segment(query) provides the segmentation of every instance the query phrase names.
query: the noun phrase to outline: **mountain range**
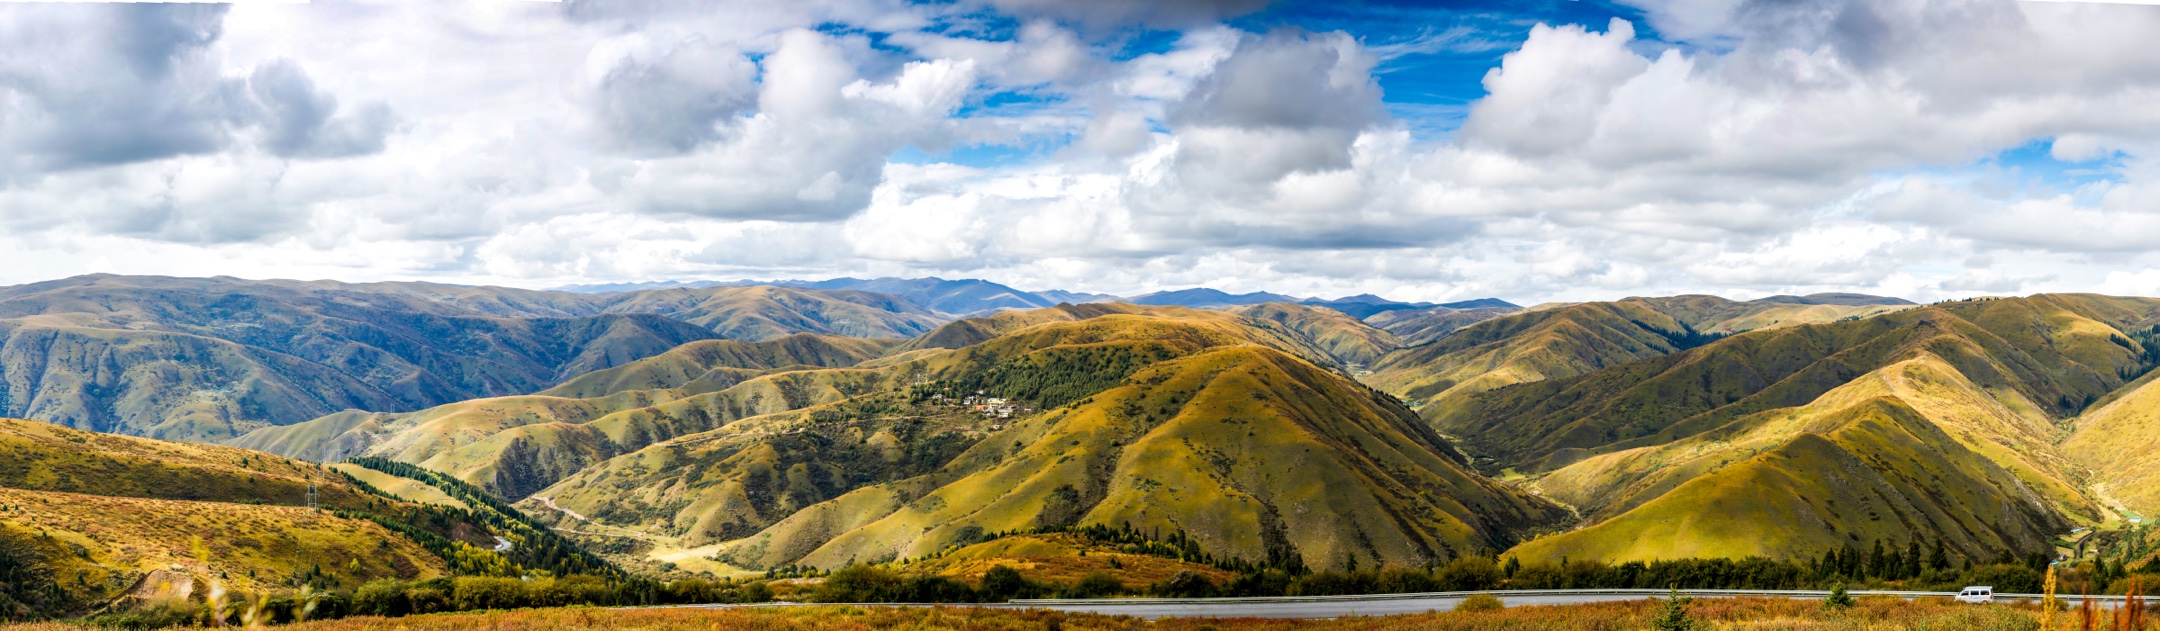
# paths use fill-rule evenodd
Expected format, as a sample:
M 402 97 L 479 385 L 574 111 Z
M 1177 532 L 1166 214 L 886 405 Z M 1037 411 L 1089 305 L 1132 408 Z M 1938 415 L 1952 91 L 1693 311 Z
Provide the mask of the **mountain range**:
M 1190 289 L 1121 301 L 1071 302 L 984 282 L 930 279 L 679 286 L 585 293 L 428 285 L 94 276 L 0 289 L 4 412 L 79 429 L 7 420 L 36 472 L 0 468 L 7 493 L 125 496 L 142 516 L 243 497 L 201 496 L 200 486 L 284 499 L 294 489 L 278 477 L 150 484 L 147 471 L 339 463 L 341 504 L 391 519 L 433 506 L 493 511 L 603 554 L 587 565 L 741 576 L 786 568 L 933 559 L 1013 533 L 1098 528 L 1178 542 L 1194 557 L 1247 568 L 1422 566 L 1493 553 L 1525 563 L 1696 557 L 1802 559 L 1854 548 L 1940 544 L 1952 558 L 1991 560 L 2057 550 L 2079 528 L 2112 537 L 2160 506 L 2152 469 L 2160 442 L 2153 369 L 2160 364 L 2160 300 L 2066 293 L 1919 305 L 1893 298 L 1834 293 L 1743 301 L 1694 294 L 1521 307 L 1486 300 L 1436 306 L 1356 296 L 1326 302 Z M 460 573 L 457 556 L 409 554 L 401 574 Z M 62 512 L 65 496 L 24 495 L 16 501 Z M 63 455 L 63 444 L 95 444 L 100 463 Z M 152 561 L 96 561 L 118 576 Z M 109 436 L 80 430 L 229 445 L 218 447 Z M 400 533 L 422 551 L 437 540 Z

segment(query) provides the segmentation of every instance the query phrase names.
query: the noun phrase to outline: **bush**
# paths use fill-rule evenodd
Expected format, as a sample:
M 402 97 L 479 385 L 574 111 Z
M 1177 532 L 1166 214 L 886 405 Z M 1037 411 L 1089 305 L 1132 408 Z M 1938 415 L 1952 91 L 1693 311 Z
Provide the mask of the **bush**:
M 1439 569 L 1435 578 L 1439 589 L 1443 591 L 1474 591 L 1490 589 L 1498 585 L 1504 577 L 1501 568 L 1488 558 L 1474 556 L 1458 558 Z
M 812 597 L 812 601 L 827 603 L 851 603 L 892 602 L 904 581 L 899 575 L 885 568 L 866 565 L 854 565 L 832 572 Z
M 1214 596 L 1216 586 L 1206 577 L 1190 570 L 1182 570 L 1170 578 L 1151 586 L 1149 591 L 1159 596 L 1178 598 L 1204 598 Z
M 1238 597 L 1253 597 L 1282 596 L 1287 594 L 1294 580 L 1288 572 L 1276 569 L 1269 569 L 1261 572 L 1242 574 L 1225 584 L 1220 591 L 1224 595 Z
M 1693 631 L 1696 622 L 1688 615 L 1688 609 L 1691 599 L 1680 594 L 1677 589 L 1673 589 L 1669 598 L 1664 600 L 1657 616 L 1652 619 L 1652 628 L 1658 631 Z
M 1121 595 L 1125 590 L 1123 583 L 1113 576 L 1105 572 L 1095 572 L 1084 577 L 1067 591 L 1066 596 L 1076 598 L 1100 598 L 1110 596 Z
M 458 610 L 501 609 L 511 609 L 529 606 L 524 581 L 514 578 L 478 577 L 460 577 L 454 579 L 451 596 L 452 603 Z
M 1000 602 L 1009 600 L 1019 596 L 1028 590 L 1028 582 L 1016 569 L 1000 565 L 992 568 L 985 573 L 980 582 L 980 591 L 984 599 L 991 602 Z
M 449 591 L 438 585 L 429 584 L 415 586 L 406 590 L 405 597 L 412 614 L 424 614 L 451 611 L 452 601 L 449 595 Z
M 1505 608 L 1504 602 L 1494 595 L 1487 593 L 1477 593 L 1464 598 L 1453 610 L 1459 612 L 1471 613 L 1501 610 Z
M 756 603 L 769 602 L 773 600 L 774 594 L 768 583 L 761 581 L 757 581 L 748 584 L 737 590 L 732 602 L 741 603 Z
M 362 585 L 355 593 L 353 601 L 353 610 L 355 614 L 389 617 L 408 615 L 412 610 L 406 595 L 408 587 L 405 583 L 392 579 L 381 579 Z

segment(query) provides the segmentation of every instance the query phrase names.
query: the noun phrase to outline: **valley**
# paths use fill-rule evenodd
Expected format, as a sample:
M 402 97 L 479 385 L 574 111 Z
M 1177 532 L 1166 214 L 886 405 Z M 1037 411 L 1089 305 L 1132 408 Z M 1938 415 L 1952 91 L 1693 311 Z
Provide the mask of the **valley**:
M 1696 295 L 1554 305 L 1416 305 L 1359 300 L 1286 302 L 1208 292 L 1154 296 L 1201 304 L 1054 303 L 972 283 L 878 281 L 915 299 L 845 288 L 737 285 L 640 290 L 633 296 L 399 284 L 263 283 L 114 277 L 0 291 L 30 335 L 71 318 L 79 330 L 138 346 L 142 335 L 185 336 L 236 349 L 344 349 L 283 356 L 285 369 L 232 363 L 261 376 L 223 416 L 131 396 L 42 410 L 48 422 L 0 420 L 0 520 L 45 577 L 79 577 L 65 603 L 111 603 L 153 578 L 255 592 L 315 584 L 332 591 L 386 579 L 419 591 L 454 577 L 552 573 L 620 580 L 715 581 L 732 595 L 773 580 L 785 599 L 851 567 L 978 587 L 991 567 L 1022 568 L 1041 588 L 1153 593 L 1186 574 L 1227 590 L 1315 590 L 1366 572 L 1423 570 L 1443 584 L 1479 566 L 1494 585 L 1540 585 L 1577 572 L 1631 586 L 1630 563 L 1740 563 L 1761 585 L 1934 584 L 1990 571 L 2023 582 L 2034 558 L 2066 557 L 2103 590 L 2153 569 L 2151 456 L 2160 422 L 2147 414 L 2160 354 L 2160 300 L 2058 294 L 1920 305 L 1860 295 L 1783 296 L 1748 302 Z M 126 370 L 187 371 L 187 352 L 144 350 L 156 363 L 103 354 Z M 274 344 L 232 326 L 273 316 L 297 337 Z M 0 367 L 51 392 L 59 369 Z M 376 328 L 310 339 L 364 312 Z M 292 381 L 312 370 L 336 374 L 336 388 Z M 128 287 L 90 318 L 89 294 Z M 159 303 L 253 305 L 227 314 Z M 87 432 L 109 413 L 146 420 Z M 948 312 L 977 298 L 996 307 L 966 316 Z M 276 404 L 272 386 L 312 396 Z

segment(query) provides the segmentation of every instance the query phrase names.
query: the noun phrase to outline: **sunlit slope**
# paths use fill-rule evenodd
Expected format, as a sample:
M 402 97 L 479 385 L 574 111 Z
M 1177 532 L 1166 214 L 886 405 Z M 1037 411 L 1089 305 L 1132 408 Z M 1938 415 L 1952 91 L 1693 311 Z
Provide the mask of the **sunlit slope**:
M 2129 387 L 2119 396 L 2088 411 L 2076 421 L 2075 430 L 2061 445 L 2062 451 L 2077 463 L 2092 470 L 2099 492 L 2149 520 L 2160 513 L 2160 388 L 2153 385 L 2160 382 L 2160 372 L 2155 372 Z
M 882 416 L 871 411 L 902 405 L 894 394 L 804 410 L 750 418 L 715 431 L 655 445 L 593 465 L 536 494 L 548 500 L 529 499 L 522 505 L 529 513 L 544 514 L 550 503 L 608 524 L 671 537 L 683 547 L 697 547 L 748 536 L 801 509 L 868 485 L 913 477 L 934 471 L 980 439 L 991 422 L 966 411 Z
M 714 337 L 710 330 L 655 315 L 593 313 L 572 317 L 506 318 L 400 292 L 382 293 L 347 285 L 98 275 L 0 289 L 0 414 L 58 422 L 83 429 L 206 442 L 220 441 L 262 426 L 285 424 L 345 409 L 411 410 L 468 398 L 527 393 L 554 385 L 564 378 L 655 354 L 689 341 Z
M 1077 320 L 1007 311 L 1006 318 L 1044 321 L 959 350 L 921 350 L 871 369 L 842 369 L 775 374 L 724 391 L 614 414 L 591 423 L 621 443 L 683 437 L 609 460 L 540 493 L 563 506 L 616 526 L 668 533 L 693 547 L 755 532 L 796 510 L 864 485 L 938 470 L 989 427 L 1012 421 L 986 418 L 960 402 L 974 393 L 1025 402 L 1029 409 L 1062 405 L 1123 384 L 1129 375 L 1156 363 L 1223 346 L 1269 344 L 1319 354 L 1300 339 L 1232 315 L 1171 307 L 1162 315 L 1134 315 L 1112 312 Z M 794 472 L 798 466 L 817 475 L 789 475 L 789 493 L 775 494 L 758 490 L 772 487 L 757 472 L 772 469 Z M 721 410 L 700 409 L 709 400 L 733 405 Z M 762 383 L 776 389 L 742 396 Z M 826 387 L 790 381 L 815 378 Z M 650 489 L 667 492 L 644 500 Z
M 1503 307 L 1491 307 L 1467 309 L 1453 309 L 1442 306 L 1428 309 L 1383 311 L 1364 318 L 1366 324 L 1379 328 L 1396 336 L 1401 346 L 1415 346 L 1430 343 L 1463 328 L 1480 322 L 1522 312 L 1521 308 Z
M 656 355 L 615 367 L 583 374 L 538 394 L 570 398 L 593 398 L 633 390 L 673 389 L 683 396 L 719 390 L 758 375 L 779 370 L 848 367 L 878 356 L 897 340 L 881 340 L 803 333 L 757 342 L 710 340 L 685 344 Z
M 2135 345 L 2112 326 L 2068 310 L 2056 296 L 1952 304 L 1904 311 L 1859 320 L 1782 328 L 1736 336 L 1680 353 L 1648 359 L 1578 376 L 1525 384 L 1471 395 L 1446 408 L 1426 410 L 1437 428 L 1461 438 L 1466 448 L 1504 467 L 1552 470 L 1593 453 L 1668 442 L 1712 429 L 1749 414 L 1803 404 L 1859 376 L 1926 351 L 1943 360 L 1984 390 L 2008 389 L 2049 417 L 2065 417 L 2115 387 L 2141 367 Z
M 817 290 L 770 286 L 727 286 L 721 287 L 652 290 L 613 295 L 602 308 L 609 313 L 654 313 L 705 327 L 728 339 L 760 341 L 804 332 L 867 338 L 906 338 L 924 334 L 945 321 L 943 317 L 887 294 L 841 290 Z
M 1754 414 L 1717 429 L 1674 442 L 1593 457 L 1545 475 L 1534 488 L 1583 512 L 1589 527 L 1533 541 L 1512 552 L 1526 560 L 1596 558 L 1617 561 L 1691 557 L 1808 557 L 1848 545 L 1863 549 L 1879 538 L 1892 543 L 1939 538 L 1960 557 L 1986 559 L 2005 551 L 2029 552 L 2047 549 L 2047 540 L 2076 522 L 2091 524 L 2104 510 L 2079 489 L 2073 469 L 2053 451 L 2054 427 L 2028 404 L 1995 398 L 2018 396 L 2012 391 L 1987 392 L 1940 358 L 1924 352 L 1836 387 L 1807 405 Z
M 470 506 L 434 487 L 423 482 L 390 474 L 350 463 L 327 465 L 332 469 L 351 477 L 403 501 L 465 509 Z
M 36 421 L 0 418 L 0 536 L 46 551 L 39 566 L 52 570 L 81 603 L 99 602 L 129 587 L 147 572 L 177 568 L 200 577 L 224 576 L 227 585 L 245 588 L 280 584 L 302 572 L 325 574 L 349 586 L 380 577 L 433 577 L 445 573 L 443 562 L 405 537 L 366 520 L 348 519 L 303 507 L 309 484 L 315 484 L 323 507 L 393 511 L 396 507 L 326 468 L 242 449 L 170 442 L 76 430 Z
M 673 437 L 713 429 L 737 419 L 827 403 L 889 387 L 889 372 L 832 369 L 785 372 L 753 378 L 718 391 L 672 399 L 677 391 L 656 390 L 627 391 L 596 398 L 576 399 L 536 395 L 467 401 L 407 414 L 342 413 L 295 425 L 260 430 L 234 441 L 234 445 L 313 459 L 339 460 L 356 455 L 378 456 L 437 470 L 510 499 L 520 498 L 592 464 Z
M 1345 365 L 1367 366 L 1383 354 L 1399 346 L 1400 342 L 1393 334 L 1374 327 L 1334 309 L 1277 302 L 1231 308 L 1226 311 L 1251 319 L 1275 323 L 1298 333 L 1328 353 L 1330 357 Z
M 408 539 L 370 520 L 339 517 L 333 513 L 292 506 L 272 506 L 119 497 L 0 488 L 0 536 L 48 548 L 44 557 L 63 586 L 84 602 L 99 602 L 118 594 L 152 571 L 178 571 L 204 581 L 216 576 L 230 588 L 255 591 L 284 586 L 302 574 L 327 576 L 338 585 L 353 587 L 378 578 L 431 578 L 448 574 L 443 561 Z
M 1119 385 L 990 435 L 937 475 L 865 488 L 800 512 L 757 535 L 728 545 L 721 558 L 749 567 L 804 563 L 821 566 L 919 556 L 988 532 L 1074 524 L 1119 524 L 1189 533 L 1210 554 L 1260 562 L 1297 555 L 1316 566 L 1337 566 L 1349 559 L 1413 564 L 1507 546 L 1520 529 L 1558 518 L 1560 509 L 1466 471 L 1446 445 L 1393 400 L 1281 351 L 1253 345 L 1215 347 L 1145 367 Z
M 1419 406 L 1444 410 L 1461 397 L 1507 385 L 1577 375 L 1610 366 L 1671 353 L 1687 341 L 1688 328 L 1672 318 L 1641 303 L 1585 303 L 1497 318 L 1466 327 L 1433 343 L 1399 350 L 1382 357 L 1365 380 L 1380 389 L 1399 395 Z
M 319 501 L 327 506 L 354 507 L 372 503 L 374 497 L 350 485 L 344 478 L 315 466 L 244 449 L 170 442 L 76 430 L 38 421 L 0 418 L 0 488 L 145 498 L 287 505 L 302 505 L 310 482 L 319 486 Z

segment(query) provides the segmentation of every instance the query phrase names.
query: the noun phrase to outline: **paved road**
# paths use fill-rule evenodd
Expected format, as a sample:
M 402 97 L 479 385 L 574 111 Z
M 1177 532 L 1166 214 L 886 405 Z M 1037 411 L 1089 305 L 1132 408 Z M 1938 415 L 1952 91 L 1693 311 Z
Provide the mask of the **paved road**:
M 999 608 L 1049 609 L 1069 612 L 1135 616 L 1140 618 L 1189 617 L 1332 618 L 1354 616 L 1378 616 L 1450 611 L 1472 592 L 1321 597 L 1173 599 L 1019 600 L 1004 604 L 960 605 Z M 1667 590 L 1630 590 L 1539 590 L 1490 592 L 1509 606 L 1561 605 L 1663 598 L 1670 594 Z M 1743 596 L 1776 597 L 1817 600 L 1827 597 L 1827 591 L 1706 590 L 1682 590 L 1682 594 L 1695 598 L 1718 598 Z M 1950 598 L 1952 593 L 1924 592 L 1852 591 L 1854 596 L 1883 595 L 1910 598 Z M 2100 607 L 2112 609 L 2123 604 L 2121 596 L 2092 596 Z M 2038 594 L 1997 594 L 1998 601 L 2039 600 Z M 746 607 L 799 606 L 790 602 L 759 605 L 692 605 L 688 607 Z M 2081 596 L 2063 595 L 2072 607 L 2080 605 Z M 861 606 L 929 606 L 904 604 L 866 604 Z
M 1054 609 L 1063 611 L 1135 616 L 1144 618 L 1187 617 L 1332 618 L 1350 616 L 1377 616 L 1451 611 L 1471 593 L 1449 593 L 1331 597 L 1166 600 L 1160 599 L 1038 600 L 1015 601 L 1004 606 Z M 1667 597 L 1668 590 L 1537 590 L 1492 593 L 1509 606 L 1557 605 L 1636 600 Z M 1743 596 L 1776 597 L 1818 600 L 1829 596 L 1826 591 L 1685 590 L 1681 593 L 1694 598 L 1717 598 Z M 1853 591 L 1853 595 L 1885 595 L 1909 598 L 1952 597 L 1951 593 Z M 2121 604 L 2122 597 L 2094 597 L 2100 607 L 2113 608 Z M 1997 595 L 1999 601 L 2038 599 L 2038 595 Z M 2062 596 L 2075 608 L 2080 596 Z

